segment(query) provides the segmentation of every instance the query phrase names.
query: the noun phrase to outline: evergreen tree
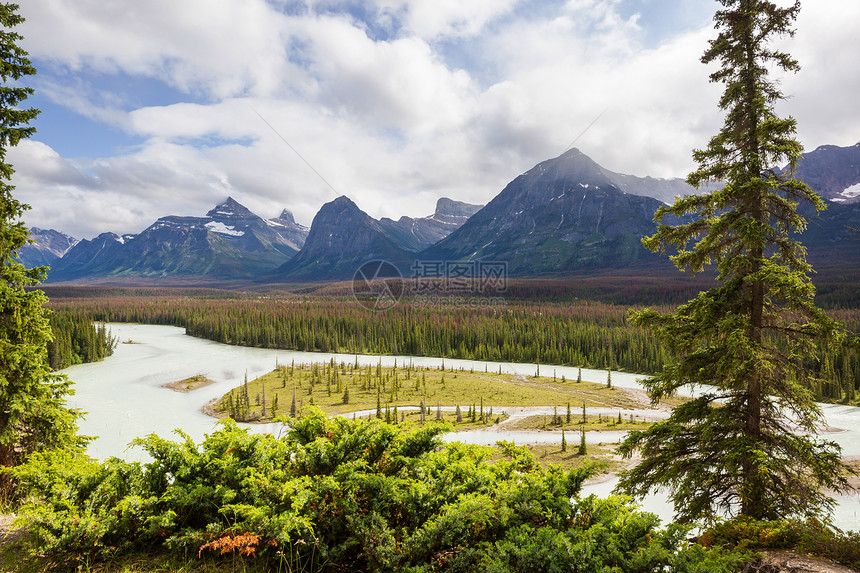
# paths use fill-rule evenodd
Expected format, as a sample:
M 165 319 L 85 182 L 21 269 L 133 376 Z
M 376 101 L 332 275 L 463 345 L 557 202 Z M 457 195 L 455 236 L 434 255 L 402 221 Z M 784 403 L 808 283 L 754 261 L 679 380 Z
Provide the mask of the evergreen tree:
M 86 442 L 77 435 L 77 422 L 80 412 L 66 407 L 66 397 L 73 393 L 69 379 L 50 373 L 47 349 L 51 336 L 48 313 L 42 306 L 48 301 L 43 292 L 29 289 L 45 279 L 46 267 L 27 269 L 15 259 L 20 248 L 27 244 L 29 232 L 20 218 L 29 207 L 12 197 L 14 186 L 9 183 L 15 170 L 6 161 L 6 152 L 22 139 L 30 137 L 36 130 L 28 125 L 39 113 L 37 109 L 19 107 L 34 91 L 20 84 L 22 78 L 36 73 L 25 52 L 17 44 L 23 37 L 10 30 L 24 21 L 14 4 L 0 4 L 0 58 L 2 65 L 0 91 L 0 466 L 8 467 L 20 464 L 28 454 L 38 450 L 57 448 L 81 449 Z M 0 475 L 0 497 L 11 495 L 12 484 L 7 473 Z
M 261 417 L 265 419 L 267 407 L 266 409 L 266 404 L 265 385 L 261 385 L 262 391 L 262 395 L 261 400 L 260 402 L 262 407 L 261 410 Z
M 290 409 L 290 417 L 296 418 L 297 409 L 296 392 L 296 387 L 294 386 L 291 404 Z
M 699 168 L 687 178 L 696 188 L 704 181 L 723 181 L 724 188 L 699 196 L 688 196 L 658 210 L 654 218 L 660 223 L 667 214 L 688 221 L 674 225 L 660 224 L 656 233 L 642 242 L 654 251 L 678 249 L 672 260 L 681 269 L 697 274 L 708 264 L 716 263 L 716 285 L 667 316 L 648 310 L 633 314 L 634 324 L 652 329 L 677 357 L 645 384 L 653 402 L 689 384 L 709 385 L 696 399 L 674 409 L 669 419 L 627 436 L 620 449 L 627 456 L 640 449 L 644 460 L 622 476 L 618 489 L 638 497 L 657 487 L 670 490 L 679 520 L 710 519 L 724 512 L 763 519 L 803 516 L 819 518 L 833 503 L 821 490 L 846 488 L 838 444 L 817 439 L 814 427 L 823 419 L 806 386 L 814 386 L 814 375 L 802 368 L 802 358 L 813 354 L 816 344 L 841 344 L 843 329 L 813 304 L 814 291 L 803 247 L 793 237 L 807 225 L 796 209 L 801 201 L 820 211 L 825 203 L 806 185 L 794 178 L 793 168 L 801 154 L 794 118 L 777 118 L 773 105 L 784 97 L 769 74 L 771 70 L 798 71 L 798 62 L 772 44 L 778 36 L 793 35 L 792 26 L 800 7 L 798 2 L 784 9 L 767 0 L 720 0 L 724 8 L 715 14 L 717 35 L 701 60 L 720 64 L 710 79 L 726 86 L 719 105 L 726 114 L 724 126 L 703 150 L 693 151 Z M 786 174 L 776 169 L 786 162 L 791 165 Z
M 382 418 L 381 403 L 381 394 L 379 388 L 377 388 L 377 397 L 376 412 L 376 416 L 377 420 Z
M 270 407 L 271 411 L 271 418 L 275 418 L 277 414 L 279 403 L 279 397 L 277 393 L 275 393 L 273 397 L 272 403 Z

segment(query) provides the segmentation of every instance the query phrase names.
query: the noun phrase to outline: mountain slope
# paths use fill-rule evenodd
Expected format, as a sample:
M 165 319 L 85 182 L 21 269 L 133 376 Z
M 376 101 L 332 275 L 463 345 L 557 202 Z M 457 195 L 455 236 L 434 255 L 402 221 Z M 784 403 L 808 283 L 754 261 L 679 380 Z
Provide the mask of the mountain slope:
M 825 199 L 836 202 L 849 203 L 860 202 L 860 143 L 849 147 L 842 147 L 831 145 L 824 145 L 817 148 L 813 152 L 804 153 L 798 163 L 796 170 L 796 176 L 805 182 Z M 783 173 L 789 168 L 785 167 Z
M 83 239 L 69 249 L 61 259 L 57 260 L 48 274 L 48 282 L 53 282 L 67 278 L 76 278 L 94 276 L 102 273 L 101 265 L 109 267 L 111 263 L 118 255 L 128 237 L 122 237 L 110 232 L 105 232 L 90 240 Z
M 807 248 L 807 260 L 812 264 L 818 278 L 840 282 L 848 279 L 856 281 L 860 276 L 860 201 L 849 204 L 829 202 L 827 208 L 817 215 L 806 213 L 809 220 L 807 230 L 796 238 Z
M 624 192 L 616 184 L 611 174 L 578 150 L 572 149 L 557 158 L 542 162 L 510 183 L 505 189 L 457 230 L 436 245 L 420 253 L 418 258 L 422 260 L 467 260 L 506 261 L 510 275 L 536 275 L 564 273 L 586 268 L 615 267 L 636 262 L 654 261 L 655 257 L 641 246 L 640 238 L 654 231 L 653 214 L 662 202 L 653 198 Z M 627 179 L 627 185 L 631 187 L 635 179 Z
M 448 198 L 440 198 L 437 202 L 434 214 L 423 218 L 413 218 L 405 216 L 396 221 L 388 218 L 383 218 L 378 222 L 392 238 L 404 249 L 411 252 L 418 252 L 436 243 L 464 224 L 467 219 L 484 206 L 455 201 Z
M 304 245 L 297 255 L 279 268 L 270 279 L 275 280 L 298 280 L 305 281 L 350 280 L 362 264 L 374 260 L 386 260 L 398 267 L 403 274 L 408 270 L 412 258 L 409 253 L 398 245 L 396 241 L 380 223 L 361 210 L 347 196 L 342 196 L 322 206 L 314 218 Z
M 64 233 L 51 229 L 42 229 L 34 227 L 30 229 L 30 239 L 35 242 L 26 245 L 19 250 L 18 259 L 27 268 L 52 265 L 77 243 L 76 239 Z
M 303 245 L 308 235 L 308 228 L 296 223 L 293 214 L 285 208 L 280 215 L 276 218 L 266 220 L 266 224 L 273 228 L 282 238 L 285 241 L 286 245 L 297 253 Z
M 49 281 L 53 282 L 83 278 L 201 276 L 224 279 L 250 279 L 271 271 L 294 255 L 306 232 L 304 228 L 284 217 L 271 221 L 263 220 L 230 197 L 201 217 L 166 216 L 159 219 L 139 234 L 121 239 L 112 234 L 99 235 L 97 245 L 83 241 L 58 261 L 49 275 Z

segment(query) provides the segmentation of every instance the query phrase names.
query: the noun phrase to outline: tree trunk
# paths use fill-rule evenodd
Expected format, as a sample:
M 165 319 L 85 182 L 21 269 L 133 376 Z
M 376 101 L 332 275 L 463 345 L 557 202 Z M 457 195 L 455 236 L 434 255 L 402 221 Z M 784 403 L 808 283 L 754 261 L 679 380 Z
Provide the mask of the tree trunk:
M 748 373 L 745 432 L 748 443 L 743 458 L 742 515 L 758 519 L 764 518 L 765 508 L 761 505 L 764 498 L 763 483 L 756 454 L 762 439 L 761 420 L 763 391 L 759 372 L 754 368 Z M 749 177 L 754 179 L 760 176 L 763 170 L 760 144 L 758 136 L 759 118 L 756 108 L 756 99 L 759 89 L 755 73 L 756 42 L 752 34 L 752 26 L 747 26 L 744 35 L 746 61 L 745 78 L 746 117 L 750 120 L 747 133 L 748 149 L 747 165 Z M 756 280 L 751 284 L 748 335 L 756 353 L 761 349 L 765 286 L 762 280 Z M 756 187 L 750 200 L 750 216 L 757 222 L 756 235 L 749 253 L 752 263 L 749 273 L 754 275 L 760 272 L 764 252 L 761 234 L 764 223 L 764 192 Z M 750 17 L 751 12 L 747 5 L 744 12 Z

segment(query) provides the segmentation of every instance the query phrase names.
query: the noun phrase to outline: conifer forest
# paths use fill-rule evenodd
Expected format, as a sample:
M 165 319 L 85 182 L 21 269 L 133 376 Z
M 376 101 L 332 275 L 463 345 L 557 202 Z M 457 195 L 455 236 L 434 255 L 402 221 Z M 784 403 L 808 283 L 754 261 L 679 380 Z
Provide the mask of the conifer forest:
M 107 352 L 108 335 L 94 328 L 91 333 L 78 321 L 85 317 L 94 322 L 132 322 L 183 327 L 189 335 L 234 345 L 291 350 L 386 355 L 433 356 L 478 360 L 565 365 L 601 369 L 609 368 L 650 375 L 662 369 L 669 352 L 659 340 L 627 322 L 630 305 L 577 300 L 561 301 L 506 299 L 504 305 L 474 308 L 446 307 L 417 307 L 405 302 L 382 313 L 367 309 L 347 297 L 308 297 L 290 294 L 244 295 L 227 291 L 171 291 L 167 289 L 102 290 L 89 288 L 69 291 L 68 286 L 51 298 L 57 340 L 67 340 L 70 334 L 78 348 L 97 359 Z M 850 403 L 856 400 L 860 385 L 860 355 L 848 345 L 837 347 L 821 346 L 815 358 L 804 365 L 828 381 L 811 389 L 818 400 Z M 860 309 L 830 309 L 829 314 L 855 333 L 860 329 Z M 665 310 L 670 304 L 655 308 Z

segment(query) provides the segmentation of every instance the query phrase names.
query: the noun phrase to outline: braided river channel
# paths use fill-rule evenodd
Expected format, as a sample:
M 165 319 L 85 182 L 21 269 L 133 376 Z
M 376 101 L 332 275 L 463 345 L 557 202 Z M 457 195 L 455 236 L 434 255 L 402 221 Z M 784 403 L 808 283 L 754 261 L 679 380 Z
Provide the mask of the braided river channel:
M 199 442 L 205 434 L 215 429 L 215 419 L 203 413 L 202 407 L 243 382 L 246 372 L 249 380 L 271 371 L 277 364 L 307 364 L 334 361 L 376 366 L 380 361 L 384 367 L 411 362 L 416 366 L 440 367 L 441 358 L 316 353 L 231 346 L 187 336 L 182 328 L 150 325 L 110 324 L 110 329 L 119 342 L 114 354 L 102 362 L 73 366 L 61 371 L 74 381 L 76 394 L 69 399 L 69 405 L 87 412 L 80 424 L 81 434 L 98 437 L 90 443 L 89 454 L 99 459 L 115 456 L 129 460 L 144 460 L 145 453 L 128 445 L 134 438 L 154 433 L 166 438 L 178 438 L 172 431 L 180 429 Z M 826 438 L 840 444 L 845 456 L 860 458 L 860 408 L 823 404 L 822 409 L 829 429 Z M 448 433 L 445 440 L 490 445 L 499 440 L 511 440 L 518 444 L 560 442 L 560 433 L 498 430 L 489 429 Z M 834 513 L 834 525 L 844 530 L 860 530 L 860 493 L 836 496 L 837 506 Z M 444 359 L 445 368 L 485 370 L 525 375 L 534 375 L 536 365 Z M 161 385 L 202 374 L 216 383 L 187 393 L 175 392 Z M 655 513 L 665 521 L 672 520 L 672 509 L 665 497 L 658 494 L 639 501 L 644 509 Z M 615 387 L 640 388 L 636 374 L 612 372 L 612 383 Z M 609 495 L 617 480 L 613 478 L 583 487 L 583 494 Z M 573 379 L 577 376 L 577 367 L 541 365 L 542 372 Z M 623 438 L 623 432 L 587 432 L 587 441 L 611 443 Z M 552 405 L 546 408 L 508 409 L 508 415 L 552 414 Z M 583 380 L 605 382 L 606 371 L 582 369 Z M 282 424 L 247 424 L 254 431 L 279 433 Z M 658 411 L 622 410 L 623 414 L 659 416 Z M 619 409 L 590 408 L 589 413 L 615 415 Z M 506 408 L 488 403 L 498 412 Z

